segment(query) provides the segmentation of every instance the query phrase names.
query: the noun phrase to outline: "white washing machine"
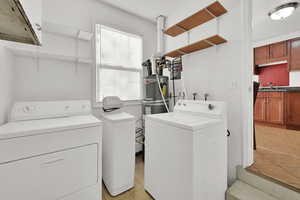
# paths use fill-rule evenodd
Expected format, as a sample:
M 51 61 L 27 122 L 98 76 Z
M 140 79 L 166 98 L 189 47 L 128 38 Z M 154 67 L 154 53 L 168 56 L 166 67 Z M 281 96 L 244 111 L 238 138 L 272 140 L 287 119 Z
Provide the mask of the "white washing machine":
M 135 130 L 136 118 L 133 116 L 118 109 L 111 112 L 105 112 L 101 115 L 104 123 L 103 134 L 103 180 L 106 187 L 111 195 L 115 196 L 130 189 L 135 186 L 134 185 L 135 159 Z
M 0 199 L 18 200 L 22 199 L 39 200 L 77 200 L 82 199 L 97 200 L 101 199 L 102 173 L 102 122 L 91 115 L 91 107 L 89 101 L 61 101 L 59 102 L 20 102 L 15 104 L 12 109 L 10 122 L 0 127 Z
M 179 101 L 174 108 L 174 112 L 161 114 L 147 115 L 145 119 L 145 190 L 149 192 L 156 200 L 183 200 L 181 199 L 196 200 L 202 199 L 209 200 L 224 200 L 227 187 L 227 138 L 226 111 L 225 104 L 221 102 L 195 101 L 186 100 L 184 101 Z

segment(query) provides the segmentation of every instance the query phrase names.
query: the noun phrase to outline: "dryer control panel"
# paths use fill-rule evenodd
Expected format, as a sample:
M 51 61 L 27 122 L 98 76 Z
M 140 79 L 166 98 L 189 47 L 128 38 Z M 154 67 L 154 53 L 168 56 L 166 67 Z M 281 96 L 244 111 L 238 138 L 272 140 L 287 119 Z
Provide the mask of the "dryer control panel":
M 86 100 L 80 100 L 76 101 L 50 101 L 28 102 L 16 102 L 13 106 L 10 116 L 10 121 L 18 121 L 29 120 L 40 119 L 51 118 L 64 117 L 80 115 L 86 115 L 91 113 L 91 106 L 90 101 Z

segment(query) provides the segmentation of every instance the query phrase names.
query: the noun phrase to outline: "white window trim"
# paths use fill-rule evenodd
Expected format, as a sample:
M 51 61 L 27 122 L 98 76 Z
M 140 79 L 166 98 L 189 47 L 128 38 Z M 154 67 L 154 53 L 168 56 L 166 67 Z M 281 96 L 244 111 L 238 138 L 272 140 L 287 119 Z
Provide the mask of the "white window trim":
M 127 71 L 136 72 L 140 72 L 143 70 L 141 69 L 128 68 L 123 66 L 118 66 L 108 65 L 102 64 L 101 68 L 108 69 L 120 70 Z M 100 67 L 99 65 L 98 67 Z
M 97 63 L 97 54 L 100 53 L 97 50 L 96 38 L 98 33 L 97 32 L 97 26 L 105 26 L 106 28 L 121 32 L 121 33 L 125 33 L 125 34 L 141 38 L 142 46 L 142 57 L 143 59 L 144 44 L 143 37 L 140 35 L 126 31 L 119 30 L 114 28 L 115 27 L 111 27 L 101 24 L 95 24 L 94 29 L 93 48 L 94 52 L 94 61 L 92 73 L 93 73 L 92 84 L 92 104 L 94 108 L 102 108 L 103 106 L 102 101 L 98 101 L 98 90 L 99 92 L 98 87 L 99 87 L 98 82 L 99 77 L 98 76 L 98 70 L 101 66 L 100 67 L 100 63 Z M 143 93 L 143 68 L 139 69 L 129 68 L 122 66 L 101 65 L 103 66 L 101 67 L 108 69 L 112 69 L 128 71 L 140 72 L 140 79 L 141 81 L 140 85 L 141 99 L 133 100 L 127 100 L 123 101 L 125 107 L 135 106 L 140 105 L 142 105 Z

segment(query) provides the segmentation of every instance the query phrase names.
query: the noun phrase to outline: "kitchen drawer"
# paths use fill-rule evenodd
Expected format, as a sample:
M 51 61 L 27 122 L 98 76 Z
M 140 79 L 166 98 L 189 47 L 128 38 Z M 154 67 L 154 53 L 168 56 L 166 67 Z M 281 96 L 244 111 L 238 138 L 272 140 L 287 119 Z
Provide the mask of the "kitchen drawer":
M 79 190 L 88 186 L 95 185 L 98 181 L 98 144 L 93 144 L 81 147 L 43 155 L 7 163 L 4 164 L 0 164 L 0 186 L 1 190 L 0 195 L 0 199 L 13 200 L 18 200 L 22 199 L 31 200 L 50 200 L 59 199 Z
M 286 100 L 287 104 L 286 109 L 287 120 L 286 120 L 288 125 L 295 126 L 300 126 L 300 92 L 288 92 L 286 96 L 287 97 Z
M 258 92 L 257 94 L 257 98 L 267 97 L 266 96 L 266 92 Z
M 9 162 L 26 158 L 59 151 L 66 149 L 73 148 L 77 147 L 101 142 L 102 132 L 102 128 L 99 126 L 95 127 L 90 127 L 78 129 L 62 131 L 45 133 L 44 134 L 34 135 L 26 137 L 22 137 L 0 140 L 0 164 L 2 163 Z
M 275 98 L 282 98 L 284 94 L 283 92 L 266 92 L 266 97 Z

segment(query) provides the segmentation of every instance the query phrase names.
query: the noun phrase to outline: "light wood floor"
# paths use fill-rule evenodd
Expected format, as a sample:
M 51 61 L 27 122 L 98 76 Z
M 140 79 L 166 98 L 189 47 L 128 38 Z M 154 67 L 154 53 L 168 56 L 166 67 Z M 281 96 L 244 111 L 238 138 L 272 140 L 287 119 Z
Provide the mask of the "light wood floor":
M 144 163 L 142 159 L 142 155 L 138 155 L 136 158 L 135 175 L 135 187 L 132 189 L 122 194 L 115 197 L 110 196 L 110 195 L 104 185 L 103 183 L 102 187 L 102 191 L 103 195 L 102 196 L 102 200 L 153 200 L 144 190 Z
M 257 148 L 255 152 L 255 163 L 249 169 L 257 173 L 265 176 L 270 177 L 282 183 L 290 186 L 300 192 L 300 131 L 293 131 L 284 129 L 274 128 L 262 126 L 256 126 Z

